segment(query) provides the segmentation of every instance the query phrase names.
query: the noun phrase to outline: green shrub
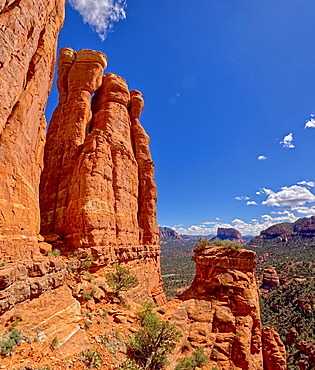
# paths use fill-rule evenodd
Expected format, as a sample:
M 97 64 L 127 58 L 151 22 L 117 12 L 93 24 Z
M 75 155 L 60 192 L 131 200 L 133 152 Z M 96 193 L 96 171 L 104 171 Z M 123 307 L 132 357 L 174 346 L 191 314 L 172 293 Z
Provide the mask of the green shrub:
M 103 360 L 101 357 L 100 353 L 96 350 L 88 349 L 88 350 L 81 352 L 81 361 L 82 361 L 90 368 L 99 368 L 103 362 Z
M 159 369 L 168 365 L 167 355 L 172 354 L 179 339 L 182 335 L 180 331 L 177 328 L 176 324 L 171 324 L 167 321 L 160 321 L 155 311 L 153 311 L 153 304 L 146 302 L 138 313 L 142 327 L 139 331 L 137 331 L 131 339 L 129 347 L 134 359 L 142 365 L 145 370 L 155 369 Z
M 14 349 L 16 345 L 21 343 L 21 331 L 15 328 L 9 328 L 5 333 L 1 342 L 0 340 L 0 355 L 3 356 L 8 354 L 12 352 Z
M 51 343 L 51 348 L 53 349 L 57 349 L 59 345 L 59 342 L 57 338 L 55 337 L 54 337 Z
M 135 360 L 132 360 L 127 358 L 119 365 L 117 365 L 115 370 L 139 370 L 144 369 L 136 363 Z
M 92 298 L 91 294 L 89 292 L 85 291 L 82 292 L 82 297 L 87 300 Z
M 192 357 L 185 357 L 180 359 L 179 358 L 177 365 L 176 365 L 174 370 L 195 370 L 197 365 L 195 359 Z
M 222 240 L 217 238 L 217 239 L 214 240 L 213 244 L 217 246 L 222 246 L 228 249 L 237 250 L 239 250 L 243 248 L 243 245 L 236 241 L 226 240 Z
M 204 353 L 204 349 L 201 347 L 197 348 L 196 349 L 193 353 L 192 353 L 195 358 L 197 365 L 197 367 L 201 368 L 206 364 L 208 360 L 208 356 Z
M 202 248 L 207 247 L 205 246 L 210 246 L 211 244 L 211 243 L 208 239 L 201 237 L 202 238 L 198 238 L 198 242 L 195 243 L 195 248 L 201 247 Z
M 46 256 L 59 257 L 61 255 L 61 251 L 59 249 L 56 249 L 52 250 L 47 250 L 45 253 Z
M 116 272 L 112 273 L 108 273 L 105 275 L 107 282 L 109 285 L 113 290 L 114 294 L 118 297 L 120 297 L 120 295 L 121 291 L 125 290 L 129 290 L 138 285 L 139 283 L 137 277 L 130 274 L 129 270 L 126 269 L 121 266 L 116 264 L 114 267 Z
M 193 357 L 185 357 L 178 360 L 178 364 L 176 366 L 174 370 L 194 370 L 197 368 L 202 368 L 206 364 L 208 360 L 208 356 L 204 354 L 204 349 L 200 347 L 199 347 L 192 353 Z

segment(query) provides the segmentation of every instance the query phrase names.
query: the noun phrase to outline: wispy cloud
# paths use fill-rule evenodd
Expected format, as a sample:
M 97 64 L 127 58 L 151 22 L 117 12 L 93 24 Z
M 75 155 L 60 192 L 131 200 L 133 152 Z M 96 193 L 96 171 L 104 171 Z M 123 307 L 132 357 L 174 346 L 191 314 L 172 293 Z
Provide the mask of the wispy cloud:
M 268 157 L 263 155 L 259 155 L 261 156 L 257 156 L 259 157 L 257 158 L 259 161 L 263 161 L 267 159 Z
M 315 185 L 315 183 L 311 181 L 300 181 L 302 182 L 298 182 L 297 184 L 303 186 L 310 187 L 314 187 Z
M 259 191 L 256 192 L 257 195 L 269 195 L 274 193 L 274 191 L 270 189 L 266 188 L 260 188 Z
M 69 0 L 70 5 L 81 14 L 83 19 L 84 23 L 88 23 L 92 28 L 99 36 L 103 42 L 107 36 L 108 32 L 112 29 L 113 23 L 126 18 L 126 0 Z
M 254 201 L 247 201 L 246 205 L 259 205 Z
M 315 206 L 309 207 L 303 206 L 305 207 L 300 207 L 296 206 L 298 207 L 292 207 L 292 210 L 297 212 L 305 216 L 310 216 L 315 215 Z
M 279 192 L 273 193 L 268 196 L 267 200 L 262 202 L 263 205 L 272 206 L 279 206 L 277 207 L 286 206 L 290 206 L 292 207 L 302 205 L 309 202 L 315 202 L 315 196 L 306 188 L 298 185 L 294 185 L 290 187 L 282 187 Z
M 239 196 L 235 197 L 235 199 L 240 201 L 243 200 L 249 200 L 250 198 L 246 196 Z
M 286 135 L 282 141 L 280 141 L 280 144 L 282 144 L 284 148 L 293 148 L 296 146 L 293 143 L 293 134 L 291 133 L 287 135 Z
M 315 115 L 313 114 L 309 115 L 312 117 L 307 121 L 306 121 L 304 128 L 304 129 L 309 128 L 315 128 Z

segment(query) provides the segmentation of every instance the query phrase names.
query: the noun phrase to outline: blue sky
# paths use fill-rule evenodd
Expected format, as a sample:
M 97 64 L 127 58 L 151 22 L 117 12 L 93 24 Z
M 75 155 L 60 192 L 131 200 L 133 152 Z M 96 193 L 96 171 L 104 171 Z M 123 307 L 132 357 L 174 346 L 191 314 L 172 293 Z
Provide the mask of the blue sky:
M 145 97 L 145 109 L 140 119 L 151 138 L 151 149 L 156 168 L 156 179 L 158 190 L 158 221 L 161 226 L 175 227 L 180 233 L 203 234 L 215 233 L 217 226 L 235 227 L 244 235 L 255 234 L 277 222 L 289 221 L 315 214 L 314 182 L 315 152 L 315 75 L 315 2 L 311 0 L 267 0 L 263 1 L 241 0 L 139 0 L 135 1 L 95 0 L 71 0 L 66 7 L 66 20 L 59 39 L 59 47 L 69 46 L 76 50 L 87 48 L 103 51 L 109 59 L 107 71 L 117 73 L 127 80 L 130 89 L 139 89 Z M 57 94 L 55 86 L 49 100 L 46 113 L 48 120 L 57 104 Z

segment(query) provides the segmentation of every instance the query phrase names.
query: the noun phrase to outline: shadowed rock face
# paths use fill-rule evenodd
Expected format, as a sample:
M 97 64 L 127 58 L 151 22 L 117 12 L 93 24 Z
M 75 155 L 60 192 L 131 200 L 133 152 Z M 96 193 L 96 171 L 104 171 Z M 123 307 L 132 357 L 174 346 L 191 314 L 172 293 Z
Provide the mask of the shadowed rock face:
M 193 348 L 202 347 L 210 358 L 209 366 L 228 370 L 232 368 L 238 370 L 258 370 L 269 369 L 263 363 L 262 337 L 258 293 L 254 273 L 254 269 L 256 265 L 255 252 L 244 250 L 234 250 L 221 247 L 206 247 L 204 248 L 195 248 L 193 259 L 196 263 L 196 275 L 191 287 L 177 299 L 167 303 L 165 316 L 171 320 L 177 322 L 184 335 L 183 344 L 188 341 Z M 279 348 L 274 348 L 268 358 L 278 358 L 276 354 Z M 285 370 L 282 357 L 278 369 Z M 269 342 L 269 337 L 265 336 L 265 344 Z M 282 343 L 281 352 L 284 347 Z
M 157 195 L 154 177 L 154 165 L 152 161 L 149 146 L 149 138 L 139 120 L 144 104 L 142 94 L 135 90 L 129 91 L 126 81 L 113 73 L 103 74 L 107 60 L 104 54 L 90 50 L 82 50 L 75 52 L 68 47 L 60 50 L 58 78 L 59 103 L 50 122 L 44 158 L 45 164 L 40 187 L 41 225 L 41 233 L 47 241 L 56 238 L 62 241 L 63 245 L 75 251 L 79 249 L 94 256 L 94 266 L 105 267 L 117 262 L 124 264 L 138 276 L 142 286 L 134 291 L 141 299 L 148 298 L 147 294 L 154 296 L 159 303 L 164 303 L 164 296 L 162 292 L 159 261 L 158 230 L 156 219 L 156 205 Z
M 0 233 L 0 259 L 13 260 L 24 258 L 30 258 L 38 249 L 36 245 L 38 237 L 40 222 L 38 187 L 42 165 L 45 140 L 46 122 L 44 114 L 48 95 L 50 90 L 54 71 L 57 36 L 62 25 L 64 17 L 64 6 L 65 0 L 22 0 L 18 1 L 2 0 L 0 4 L 0 141 L 0 220 L 1 224 Z

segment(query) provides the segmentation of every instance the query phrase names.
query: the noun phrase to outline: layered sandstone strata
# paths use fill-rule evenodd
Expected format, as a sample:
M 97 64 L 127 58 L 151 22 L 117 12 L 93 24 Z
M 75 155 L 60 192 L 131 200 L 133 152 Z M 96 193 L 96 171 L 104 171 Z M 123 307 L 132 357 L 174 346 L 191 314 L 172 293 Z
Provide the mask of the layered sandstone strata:
M 44 114 L 48 95 L 50 90 L 54 71 L 57 37 L 63 22 L 65 0 L 1 0 L 0 5 L 0 174 L 1 179 L 0 186 L 0 260 L 11 260 L 31 257 L 37 250 L 37 244 L 40 222 L 38 186 L 42 167 L 45 138 L 46 122 Z
M 41 224 L 41 233 L 47 241 L 55 239 L 72 250 L 92 254 L 94 267 L 107 267 L 116 261 L 130 268 L 140 279 L 142 292 L 158 297 L 162 295 L 159 261 L 158 230 L 156 219 L 156 204 L 157 196 L 154 178 L 154 165 L 152 161 L 149 146 L 149 138 L 139 120 L 144 105 L 142 94 L 135 90 L 129 91 L 128 86 L 124 79 L 112 73 L 102 76 L 107 63 L 106 55 L 89 49 L 76 52 L 69 48 L 64 48 L 60 50 L 58 80 L 57 84 L 60 95 L 59 103 L 50 122 L 44 158 L 45 163 L 40 186 Z
M 42 258 L 42 261 L 35 261 L 27 260 L 23 262 L 17 262 L 8 264 L 0 269 L 0 315 L 13 308 L 19 303 L 36 298 L 43 294 L 61 286 L 65 283 L 67 277 L 67 273 L 64 262 L 60 259 L 51 257 Z M 0 318 L 0 327 L 2 322 L 3 318 Z
M 262 335 L 257 287 L 253 271 L 256 265 L 254 252 L 246 250 L 234 250 L 222 247 L 209 246 L 202 248 L 195 248 L 193 259 L 196 263 L 196 275 L 191 287 L 177 299 L 169 302 L 165 308 L 165 316 L 172 321 L 177 322 L 184 335 L 182 343 L 188 343 L 194 348 L 203 347 L 210 359 L 209 366 L 227 370 L 232 368 L 236 370 L 255 370 L 270 369 L 263 364 Z M 275 359 L 279 357 L 279 347 L 274 347 L 271 354 L 266 355 L 270 359 Z M 282 370 L 286 369 L 281 361 L 278 368 Z M 265 335 L 264 344 L 269 343 L 269 338 Z M 176 357 L 180 356 L 179 352 Z

